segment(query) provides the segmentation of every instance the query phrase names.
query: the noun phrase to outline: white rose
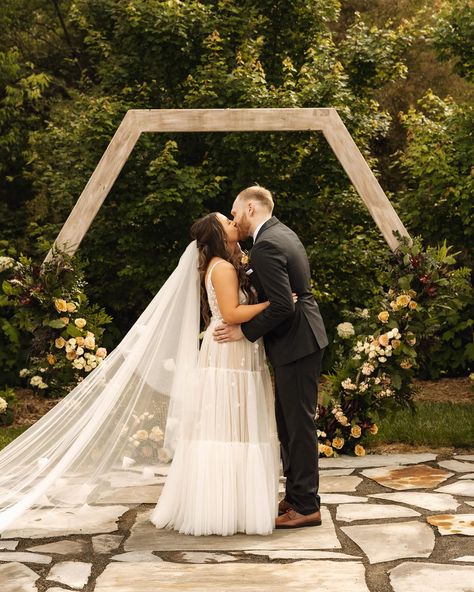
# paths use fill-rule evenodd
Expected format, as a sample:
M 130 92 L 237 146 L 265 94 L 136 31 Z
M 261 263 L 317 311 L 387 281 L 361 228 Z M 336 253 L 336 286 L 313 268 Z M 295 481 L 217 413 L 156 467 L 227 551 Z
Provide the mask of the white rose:
M 76 354 L 79 356 L 82 356 L 80 355 L 84 354 L 84 349 L 82 347 L 78 347 L 76 350 Z
M 343 322 L 345 323 L 340 323 L 336 328 L 338 334 L 342 339 L 346 339 L 349 338 L 355 334 L 355 331 L 353 326 L 352 323 L 348 322 Z
M 170 453 L 167 449 L 163 448 L 161 448 L 158 452 L 158 458 L 160 462 L 166 463 L 170 462 L 171 458 L 172 458 Z
M 38 375 L 34 375 L 30 380 L 30 385 L 34 386 L 38 386 L 41 382 L 42 384 L 42 377 Z
M 0 413 L 4 413 L 6 410 L 8 406 L 8 404 L 6 400 L 1 397 L 0 398 Z
M 41 389 L 45 389 L 48 388 L 48 384 L 47 384 L 43 382 L 42 382 L 37 386 Z
M 2 272 L 14 266 L 14 261 L 11 257 L 5 256 L 1 256 L 0 259 L 0 272 Z
M 28 376 L 29 372 L 30 371 L 26 368 L 22 368 L 19 373 L 19 377 L 23 378 L 27 376 Z

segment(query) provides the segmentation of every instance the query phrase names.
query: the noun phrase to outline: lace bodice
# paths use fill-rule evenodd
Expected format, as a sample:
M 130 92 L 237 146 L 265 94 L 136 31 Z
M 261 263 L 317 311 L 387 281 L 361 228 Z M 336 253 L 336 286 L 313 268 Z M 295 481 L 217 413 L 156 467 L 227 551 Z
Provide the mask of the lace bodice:
M 220 260 L 215 263 L 211 267 L 206 278 L 206 290 L 208 298 L 210 308 L 211 312 L 211 321 L 223 321 L 222 315 L 219 308 L 216 294 L 213 286 L 211 277 L 214 269 L 218 264 L 223 262 L 225 260 Z M 239 290 L 239 300 L 240 304 L 247 304 L 247 298 L 244 293 L 240 288 Z

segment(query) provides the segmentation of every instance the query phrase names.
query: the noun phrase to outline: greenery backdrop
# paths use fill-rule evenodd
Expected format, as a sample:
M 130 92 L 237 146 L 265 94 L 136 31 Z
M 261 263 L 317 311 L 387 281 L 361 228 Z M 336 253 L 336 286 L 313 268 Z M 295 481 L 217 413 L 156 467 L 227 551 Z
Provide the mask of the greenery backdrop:
M 473 107 L 474 9 L 468 0 L 439 1 L 366 0 L 296 0 L 288 2 L 237 0 L 4 0 L 0 17 L 0 255 L 24 255 L 40 264 L 128 108 L 336 107 L 412 235 L 420 235 L 427 246 L 448 242 L 458 254 L 459 265 L 473 267 L 472 209 L 474 181 Z M 297 133 L 143 135 L 82 244 L 79 253 L 90 300 L 114 318 L 103 336 L 103 345 L 112 349 L 167 277 L 188 240 L 187 229 L 198 215 L 214 209 L 227 213 L 237 191 L 255 182 L 270 188 L 276 196 L 276 215 L 299 233 L 310 255 L 315 292 L 331 334 L 350 309 L 376 306 L 380 299 L 381 276 L 388 255 L 385 243 L 332 152 L 319 134 Z M 473 359 L 472 335 L 472 292 L 462 307 L 455 306 L 433 338 L 439 346 L 420 361 L 419 374 L 426 377 L 467 373 Z M 0 308 L 0 351 L 14 351 L 7 308 Z M 16 362 L 1 368 L 0 386 L 20 384 Z

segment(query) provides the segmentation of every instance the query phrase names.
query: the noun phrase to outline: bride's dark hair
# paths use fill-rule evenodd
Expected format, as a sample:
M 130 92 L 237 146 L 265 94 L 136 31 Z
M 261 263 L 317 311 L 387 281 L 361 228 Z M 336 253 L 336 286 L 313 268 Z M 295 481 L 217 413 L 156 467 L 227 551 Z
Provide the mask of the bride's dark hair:
M 230 262 L 236 269 L 240 286 L 248 298 L 248 302 L 251 303 L 257 302 L 255 296 L 250 287 L 250 282 L 240 261 L 240 252 L 232 253 L 227 242 L 227 238 L 224 229 L 217 216 L 217 213 L 213 212 L 206 215 L 195 222 L 191 228 L 191 237 L 196 240 L 199 252 L 199 262 L 198 267 L 201 280 L 201 309 L 203 318 L 206 326 L 208 325 L 210 317 L 210 309 L 205 286 L 205 279 L 207 270 L 210 262 L 214 257 L 218 257 Z

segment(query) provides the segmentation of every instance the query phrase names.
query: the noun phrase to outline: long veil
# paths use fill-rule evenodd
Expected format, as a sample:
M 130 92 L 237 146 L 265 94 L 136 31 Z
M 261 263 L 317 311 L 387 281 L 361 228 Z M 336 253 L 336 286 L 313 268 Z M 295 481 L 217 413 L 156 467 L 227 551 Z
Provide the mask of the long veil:
M 197 245 L 193 240 L 184 252 L 177 267 L 117 347 L 54 408 L 0 452 L 0 533 L 27 525 L 50 510 L 64 516 L 74 508 L 91 512 L 94 505 L 117 503 L 117 491 L 126 486 L 153 485 L 160 482 L 159 474 L 166 475 L 166 465 L 171 459 L 180 427 L 180 411 L 184 399 L 192 390 L 199 348 L 200 294 Z

